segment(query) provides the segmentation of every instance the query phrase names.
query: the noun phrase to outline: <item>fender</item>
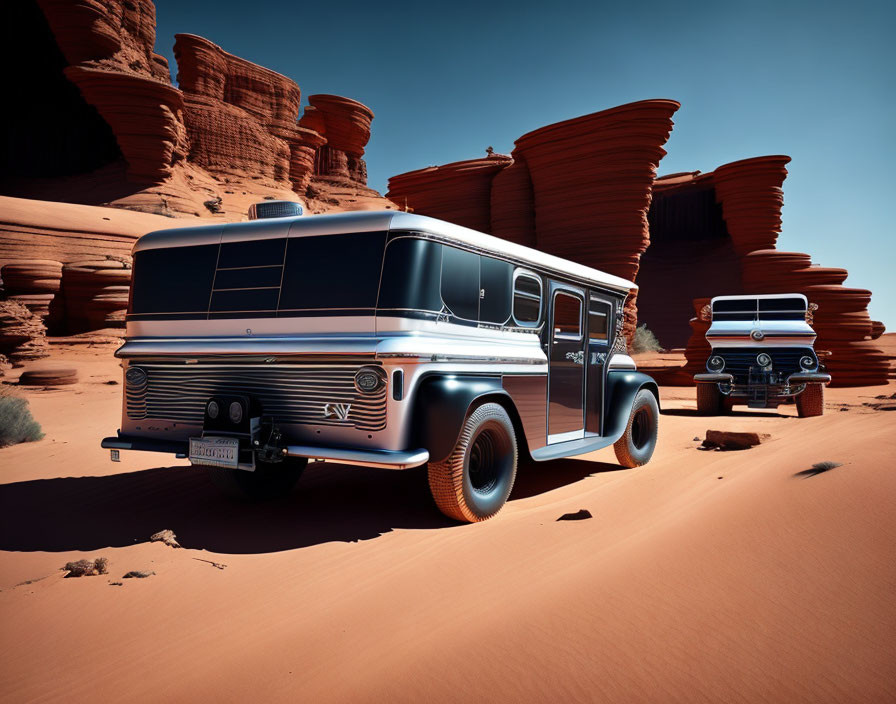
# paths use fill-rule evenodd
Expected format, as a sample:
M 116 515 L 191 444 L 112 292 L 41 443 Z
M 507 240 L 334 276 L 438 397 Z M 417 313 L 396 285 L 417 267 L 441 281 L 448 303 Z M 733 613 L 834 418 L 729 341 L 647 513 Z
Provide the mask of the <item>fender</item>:
M 456 444 L 469 408 L 476 400 L 484 396 L 501 396 L 512 404 L 509 394 L 503 389 L 500 376 L 491 377 L 449 374 L 445 375 L 431 375 L 424 378 L 416 392 L 414 402 L 414 413 L 413 446 L 426 448 L 430 454 L 430 461 L 439 462 L 446 459 Z
M 612 438 L 611 443 L 619 439 L 626 429 L 635 397 L 639 391 L 645 388 L 651 391 L 656 398 L 658 408 L 660 403 L 658 386 L 654 379 L 648 375 L 637 371 L 618 371 L 610 370 L 607 374 L 607 392 L 605 396 L 605 409 L 604 438 Z

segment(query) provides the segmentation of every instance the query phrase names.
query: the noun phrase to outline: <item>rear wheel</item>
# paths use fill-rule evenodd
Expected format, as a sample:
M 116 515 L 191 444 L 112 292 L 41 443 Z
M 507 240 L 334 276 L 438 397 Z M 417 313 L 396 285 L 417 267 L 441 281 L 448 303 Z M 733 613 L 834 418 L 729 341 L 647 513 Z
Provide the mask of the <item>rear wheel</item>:
M 722 396 L 717 383 L 698 382 L 696 387 L 697 407 L 699 415 L 718 415 L 722 408 Z
M 632 406 L 630 417 L 625 431 L 613 446 L 617 459 L 622 466 L 632 468 L 646 464 L 650 459 L 654 451 L 657 439 L 659 408 L 654 394 L 646 389 L 641 389 L 636 396 Z
M 803 391 L 796 396 L 796 402 L 798 415 L 801 418 L 820 416 L 824 414 L 824 385 L 820 383 L 808 383 Z
M 428 463 L 428 479 L 432 495 L 439 509 L 447 516 L 463 522 L 478 522 L 492 517 L 503 507 L 512 489 L 516 476 L 518 455 L 516 438 L 512 422 L 506 410 L 497 403 L 486 403 L 473 410 L 464 422 L 457 444 L 445 461 Z
M 300 478 L 307 464 L 307 458 L 289 458 L 277 463 L 256 462 L 255 471 L 214 467 L 207 467 L 211 482 L 223 493 L 234 498 L 256 501 L 272 499 L 290 493 Z

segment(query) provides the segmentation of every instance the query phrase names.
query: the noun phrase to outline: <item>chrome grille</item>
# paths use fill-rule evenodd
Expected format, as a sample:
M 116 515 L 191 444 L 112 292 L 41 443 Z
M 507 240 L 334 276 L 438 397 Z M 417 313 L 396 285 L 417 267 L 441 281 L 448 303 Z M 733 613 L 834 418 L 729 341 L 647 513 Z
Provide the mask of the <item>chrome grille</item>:
M 231 364 L 146 364 L 130 365 L 142 369 L 146 374 L 145 382 L 138 385 L 126 384 L 126 404 L 128 417 L 135 420 L 158 418 L 199 425 L 203 424 L 205 404 L 209 396 L 234 394 L 251 395 L 260 401 L 265 415 L 282 424 L 310 424 L 349 427 L 370 431 L 385 428 L 386 386 L 374 393 L 362 394 L 355 389 L 354 376 L 363 364 L 287 364 L 265 365 Z M 324 416 L 324 405 L 335 404 L 351 404 L 347 419 Z

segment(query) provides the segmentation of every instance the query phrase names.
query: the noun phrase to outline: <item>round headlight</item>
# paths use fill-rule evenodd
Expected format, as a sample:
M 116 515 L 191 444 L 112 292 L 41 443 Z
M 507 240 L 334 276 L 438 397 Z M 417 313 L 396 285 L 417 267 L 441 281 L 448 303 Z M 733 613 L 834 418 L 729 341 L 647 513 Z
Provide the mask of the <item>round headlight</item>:
M 385 380 L 384 375 L 380 368 L 376 367 L 364 367 L 359 370 L 355 376 L 354 383 L 357 390 L 363 393 L 372 393 L 379 389 Z
M 721 356 L 717 355 L 712 355 L 709 359 L 707 363 L 708 367 L 712 370 L 718 372 L 724 369 L 725 364 L 724 360 Z
M 229 417 L 232 423 L 236 424 L 240 423 L 243 417 L 243 411 L 242 406 L 239 402 L 235 401 L 230 404 L 229 409 Z
M 208 417 L 214 420 L 218 417 L 220 411 L 219 404 L 213 400 L 208 403 L 207 409 L 207 413 Z
M 816 363 L 814 359 L 809 355 L 801 356 L 799 363 L 801 368 L 805 370 L 809 370 L 816 367 Z
M 756 360 L 757 364 L 761 367 L 768 367 L 772 364 L 772 360 L 770 356 L 766 353 L 761 353 L 757 355 Z
M 136 367 L 129 367 L 125 373 L 125 377 L 126 383 L 130 386 L 141 386 L 145 384 L 147 380 L 147 374 L 142 368 Z

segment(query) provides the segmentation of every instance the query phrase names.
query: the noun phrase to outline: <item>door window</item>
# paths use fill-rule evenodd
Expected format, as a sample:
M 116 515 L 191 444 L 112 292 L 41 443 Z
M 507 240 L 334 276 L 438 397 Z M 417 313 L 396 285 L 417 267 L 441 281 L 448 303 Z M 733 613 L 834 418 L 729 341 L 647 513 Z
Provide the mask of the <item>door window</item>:
M 588 333 L 590 341 L 607 344 L 609 340 L 610 330 L 611 307 L 609 303 L 591 297 L 589 309 L 589 318 Z
M 559 291 L 554 296 L 554 313 L 553 317 L 554 337 L 561 339 L 580 339 L 582 335 L 581 325 L 582 321 L 582 301 L 578 297 Z

